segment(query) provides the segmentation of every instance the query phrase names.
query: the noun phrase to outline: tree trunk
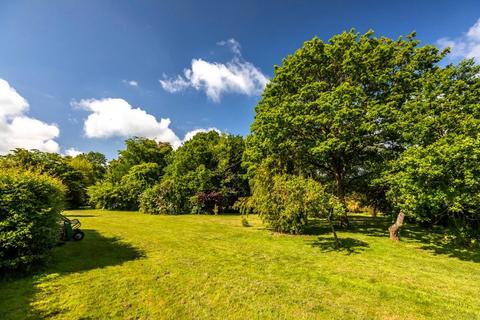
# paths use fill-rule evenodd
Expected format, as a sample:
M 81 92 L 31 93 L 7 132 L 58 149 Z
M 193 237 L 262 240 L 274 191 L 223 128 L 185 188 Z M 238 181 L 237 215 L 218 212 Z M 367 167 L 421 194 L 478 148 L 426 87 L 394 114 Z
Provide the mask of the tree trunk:
M 373 208 L 372 217 L 375 217 L 373 218 L 377 217 L 377 208 L 374 204 Z
M 402 210 L 400 210 L 395 223 L 389 227 L 390 239 L 394 241 L 398 241 L 400 240 L 399 236 L 399 232 L 402 227 L 403 227 L 405 214 L 404 213 Z
M 344 215 L 340 217 L 340 223 L 342 227 L 349 227 L 349 221 L 347 213 L 347 209 L 345 197 L 345 193 L 342 174 L 341 171 L 337 171 L 335 175 L 336 193 L 337 198 L 338 198 L 342 205 L 345 209 L 345 213 Z
M 339 249 L 340 245 L 340 243 L 336 233 L 332 219 L 332 217 L 333 211 L 330 211 L 328 217 L 328 221 L 330 225 L 332 233 L 334 237 L 334 245 L 335 249 Z

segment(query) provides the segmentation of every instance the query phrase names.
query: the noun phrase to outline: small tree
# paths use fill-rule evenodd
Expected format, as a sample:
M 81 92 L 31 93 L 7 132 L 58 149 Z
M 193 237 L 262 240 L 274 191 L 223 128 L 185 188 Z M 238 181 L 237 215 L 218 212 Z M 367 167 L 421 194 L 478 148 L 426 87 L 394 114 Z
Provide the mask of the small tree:
M 297 234 L 303 232 L 309 217 L 319 217 L 326 218 L 331 228 L 335 241 L 335 246 L 338 247 L 339 243 L 334 226 L 334 221 L 335 217 L 344 215 L 344 205 L 334 196 L 326 191 L 325 187 L 313 179 L 297 176 L 285 174 L 273 174 L 264 166 L 258 168 L 256 175 L 253 181 L 252 198 L 249 202 L 255 212 L 257 212 L 263 221 L 269 225 L 274 231 Z

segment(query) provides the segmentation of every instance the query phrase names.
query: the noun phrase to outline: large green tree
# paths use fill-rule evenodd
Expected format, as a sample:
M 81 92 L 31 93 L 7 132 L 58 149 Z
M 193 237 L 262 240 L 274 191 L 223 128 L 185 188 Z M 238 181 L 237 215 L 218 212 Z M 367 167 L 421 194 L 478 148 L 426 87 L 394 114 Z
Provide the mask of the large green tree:
M 333 191 L 341 202 L 345 203 L 345 195 L 349 190 L 368 185 L 364 182 L 381 171 L 377 169 L 390 155 L 402 149 L 397 145 L 398 135 L 395 125 L 405 103 L 413 96 L 423 78 L 438 68 L 436 64 L 445 54 L 432 46 L 420 46 L 414 34 L 394 40 L 384 37 L 374 37 L 372 30 L 362 35 L 352 30 L 332 37 L 327 43 L 315 38 L 304 43 L 303 47 L 283 60 L 282 66 L 275 66 L 275 75 L 265 89 L 261 100 L 256 107 L 256 114 L 246 143 L 245 162 L 251 173 L 266 159 L 276 162 L 276 167 L 279 172 L 305 175 L 332 186 Z

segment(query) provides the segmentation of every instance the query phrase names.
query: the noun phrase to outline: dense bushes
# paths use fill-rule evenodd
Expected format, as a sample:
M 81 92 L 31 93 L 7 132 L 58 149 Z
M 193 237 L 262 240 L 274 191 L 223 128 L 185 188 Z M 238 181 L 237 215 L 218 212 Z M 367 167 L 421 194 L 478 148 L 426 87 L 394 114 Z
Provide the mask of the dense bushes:
M 142 212 L 154 214 L 218 213 L 227 210 L 231 210 L 234 203 L 239 197 L 248 195 L 249 189 L 248 184 L 242 164 L 244 145 L 241 137 L 211 131 L 198 133 L 176 150 L 170 152 L 166 157 L 160 157 L 165 167 L 158 163 L 158 170 L 150 167 L 148 177 L 144 174 L 141 178 L 135 171 L 145 170 L 153 164 L 145 163 L 130 167 L 122 177 L 118 174 L 112 174 L 121 163 L 131 163 L 121 159 L 126 155 L 131 153 L 121 152 L 119 157 L 108 170 L 106 182 L 91 188 L 89 192 L 92 201 L 97 207 L 123 209 L 139 208 Z M 128 156 L 136 161 L 140 161 L 138 157 Z M 147 140 L 141 140 L 140 144 L 145 144 Z M 108 179 L 109 176 L 115 176 L 115 179 Z M 152 147 L 150 142 L 147 147 Z M 165 148 L 163 144 L 159 148 Z
M 152 214 L 180 214 L 189 212 L 190 205 L 188 201 L 185 201 L 185 192 L 180 185 L 175 184 L 171 179 L 164 179 L 162 182 L 152 187 L 145 190 L 140 197 L 140 211 Z
M 105 182 L 98 183 L 88 188 L 88 193 L 90 202 L 95 208 L 99 209 L 122 210 L 122 209 L 127 210 L 129 205 L 129 201 L 124 197 L 127 192 L 127 190 L 108 181 L 103 181 Z
M 81 154 L 75 157 L 64 157 L 58 154 L 43 152 L 36 150 L 15 149 L 12 153 L 0 157 L 0 167 L 5 168 L 15 168 L 21 170 L 32 170 L 38 172 L 47 174 L 60 180 L 66 188 L 66 192 L 65 199 L 67 208 L 74 209 L 88 204 L 86 188 L 102 177 L 105 163 L 105 157 L 100 153 L 94 152 L 90 152 L 86 154 Z
M 0 172 L 0 272 L 12 270 L 23 271 L 28 270 L 34 263 L 43 259 L 48 251 L 54 246 L 59 237 L 58 215 L 63 208 L 65 188 L 60 181 L 49 176 L 31 172 L 11 169 Z
M 390 186 L 388 197 L 393 203 L 397 210 L 401 210 L 414 221 L 428 225 L 442 224 L 448 225 L 457 232 L 457 240 L 475 239 L 480 240 L 480 168 L 477 163 L 480 158 L 480 139 L 463 136 L 447 136 L 426 147 L 415 146 L 405 151 L 399 159 L 393 163 L 391 169 L 386 176 Z
M 168 181 L 168 190 L 162 196 L 163 207 L 174 207 L 179 209 L 178 213 L 211 213 L 231 210 L 234 203 L 239 197 L 248 195 L 249 189 L 244 168 L 242 168 L 242 159 L 244 148 L 243 137 L 226 134 L 220 134 L 214 131 L 203 133 L 198 133 L 194 137 L 172 153 L 165 171 L 164 181 Z M 174 201 L 167 205 L 166 201 Z
M 132 167 L 131 167 L 127 174 L 122 177 L 120 183 L 116 184 L 109 181 L 105 181 L 92 186 L 88 190 L 88 194 L 90 198 L 90 202 L 97 208 L 115 210 L 139 210 L 139 198 L 143 191 L 157 182 L 161 174 L 161 171 L 157 163 L 143 163 Z

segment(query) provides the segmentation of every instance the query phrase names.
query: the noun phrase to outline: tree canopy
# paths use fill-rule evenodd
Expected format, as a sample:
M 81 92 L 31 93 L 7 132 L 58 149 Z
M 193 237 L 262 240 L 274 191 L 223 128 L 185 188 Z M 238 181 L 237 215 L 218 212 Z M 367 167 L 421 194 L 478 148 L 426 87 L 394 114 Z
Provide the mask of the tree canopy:
M 268 157 L 275 160 L 279 171 L 296 174 L 302 174 L 331 185 L 338 198 L 344 203 L 346 188 L 355 189 L 359 177 L 373 172 L 372 163 L 381 161 L 379 148 L 391 152 L 398 134 L 394 129 L 397 115 L 401 114 L 404 104 L 416 91 L 423 78 L 437 69 L 436 63 L 444 56 L 435 46 L 420 46 L 414 34 L 394 40 L 384 37 L 376 38 L 371 30 L 362 35 L 352 30 L 332 37 L 327 43 L 315 37 L 297 51 L 283 60 L 283 65 L 275 67 L 275 75 L 266 88 L 256 108 L 256 113 L 247 142 L 245 161 L 251 172 Z

